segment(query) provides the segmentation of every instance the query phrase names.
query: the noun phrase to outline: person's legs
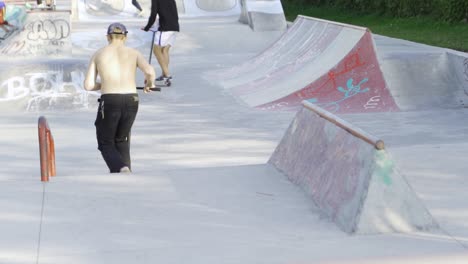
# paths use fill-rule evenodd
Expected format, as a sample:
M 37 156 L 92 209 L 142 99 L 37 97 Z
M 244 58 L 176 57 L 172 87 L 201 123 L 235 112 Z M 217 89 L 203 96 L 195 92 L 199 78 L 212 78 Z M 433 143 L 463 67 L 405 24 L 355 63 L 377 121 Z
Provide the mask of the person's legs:
M 162 47 L 162 55 L 164 59 L 165 66 L 167 69 L 167 74 L 164 76 L 169 77 L 171 76 L 169 71 L 170 57 L 169 53 L 171 46 L 169 45 Z
M 169 68 L 170 58 L 170 50 L 173 45 L 175 41 L 176 35 L 177 32 L 169 31 L 157 31 L 155 37 L 155 43 L 153 50 L 156 57 L 161 68 L 162 72 L 162 76 L 167 77 L 171 77 Z
M 10 33 L 10 32 L 15 30 L 18 28 L 14 25 L 10 24 L 6 21 L 2 21 L 4 22 L 0 24 L 0 26 L 5 32 L 6 33 Z M 8 29 L 9 28 L 11 29 Z
M 132 0 L 132 5 L 134 5 L 140 12 L 143 11 L 140 5 L 137 0 Z
M 111 173 L 120 172 L 120 169 L 127 165 L 122 161 L 122 157 L 116 147 L 115 140 L 116 133 L 121 117 L 121 98 L 117 95 L 102 95 L 101 98 L 95 123 L 98 147 Z
M 137 94 L 133 94 L 131 95 L 125 95 L 125 105 L 117 130 L 115 138 L 115 145 L 118 152 L 119 152 L 123 162 L 131 169 L 130 146 L 130 134 L 131 130 L 138 111 L 139 100 Z
M 168 62 L 166 56 L 163 52 L 164 47 L 155 44 L 153 48 L 154 53 L 161 68 L 163 77 L 164 76 L 170 76 L 168 65 Z
M 0 24 L 0 28 L 4 31 L 6 32 L 4 33 L 9 33 L 10 29 L 9 31 L 8 28 L 6 24 Z

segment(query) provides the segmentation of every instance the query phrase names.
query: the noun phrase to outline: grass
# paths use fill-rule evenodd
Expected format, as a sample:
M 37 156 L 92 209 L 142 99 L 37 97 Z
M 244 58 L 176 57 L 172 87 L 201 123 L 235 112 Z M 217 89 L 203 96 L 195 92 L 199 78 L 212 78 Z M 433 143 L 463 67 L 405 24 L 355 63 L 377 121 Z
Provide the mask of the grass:
M 288 21 L 293 21 L 298 15 L 302 15 L 345 23 L 369 28 L 375 34 L 422 43 L 430 45 L 468 52 L 468 23 L 464 22 L 456 23 L 452 23 L 440 22 L 433 18 L 427 17 L 396 18 L 377 14 L 361 14 L 356 12 L 352 12 L 330 7 L 324 7 L 302 6 L 284 2 L 283 7 Z

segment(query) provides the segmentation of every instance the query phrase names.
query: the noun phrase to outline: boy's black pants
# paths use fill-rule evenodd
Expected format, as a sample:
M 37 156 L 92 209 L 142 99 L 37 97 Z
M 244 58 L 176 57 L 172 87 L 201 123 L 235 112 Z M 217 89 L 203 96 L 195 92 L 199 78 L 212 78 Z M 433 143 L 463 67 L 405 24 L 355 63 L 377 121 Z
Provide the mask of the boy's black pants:
M 98 147 L 111 173 L 119 172 L 122 167 L 127 166 L 131 169 L 130 150 L 130 132 L 138 111 L 139 102 L 138 98 L 138 94 L 103 94 L 100 99 L 95 124 Z

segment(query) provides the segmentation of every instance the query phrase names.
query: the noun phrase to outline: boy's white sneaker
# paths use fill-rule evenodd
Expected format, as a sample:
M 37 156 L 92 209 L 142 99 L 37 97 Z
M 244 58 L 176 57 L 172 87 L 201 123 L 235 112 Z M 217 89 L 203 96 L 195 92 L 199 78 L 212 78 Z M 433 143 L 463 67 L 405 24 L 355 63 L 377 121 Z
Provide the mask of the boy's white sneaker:
M 125 166 L 120 169 L 120 173 L 131 173 L 131 171 L 129 167 Z

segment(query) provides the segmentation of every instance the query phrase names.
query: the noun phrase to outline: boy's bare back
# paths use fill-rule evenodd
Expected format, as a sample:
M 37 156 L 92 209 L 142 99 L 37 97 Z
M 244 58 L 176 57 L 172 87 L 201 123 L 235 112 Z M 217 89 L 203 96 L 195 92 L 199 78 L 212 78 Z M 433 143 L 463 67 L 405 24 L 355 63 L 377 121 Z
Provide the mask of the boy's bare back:
M 154 68 L 149 64 L 138 50 L 125 46 L 125 39 L 109 39 L 109 45 L 97 51 L 92 58 L 89 65 L 88 70 L 84 84 L 86 90 L 101 90 L 101 94 L 108 94 L 110 93 L 117 94 L 136 93 L 136 69 L 139 68 L 145 75 L 146 87 L 152 87 L 155 76 Z M 101 78 L 101 83 L 97 82 L 97 76 Z
M 130 48 L 123 46 L 118 46 L 110 45 L 98 51 L 95 56 L 95 61 L 97 70 L 101 79 L 101 94 L 112 93 L 136 93 L 136 85 L 135 81 L 136 77 L 136 69 L 139 64 L 142 65 L 143 63 L 138 63 L 140 53 Z M 145 62 L 147 62 L 144 59 L 140 58 Z

